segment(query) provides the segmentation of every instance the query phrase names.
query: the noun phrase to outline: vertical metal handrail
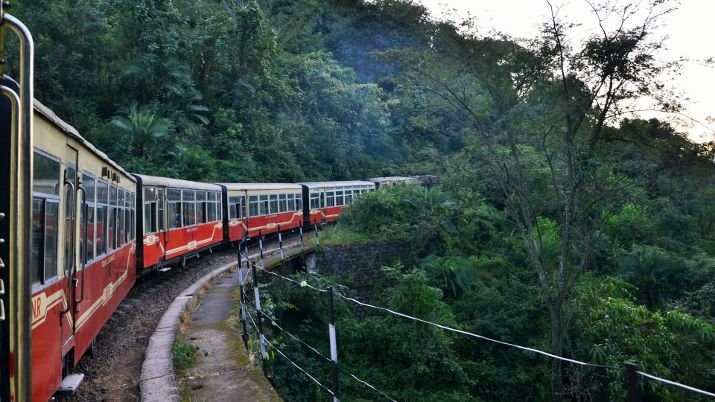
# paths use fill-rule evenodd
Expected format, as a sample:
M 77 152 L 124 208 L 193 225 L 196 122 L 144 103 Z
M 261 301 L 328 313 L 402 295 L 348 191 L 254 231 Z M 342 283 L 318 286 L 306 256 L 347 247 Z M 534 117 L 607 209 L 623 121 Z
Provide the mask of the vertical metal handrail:
M 10 277 L 9 290 L 13 293 L 8 311 L 9 319 L 11 352 L 14 357 L 14 377 L 11 382 L 11 391 L 13 399 L 18 402 L 31 400 L 31 338 L 30 313 L 31 291 L 30 280 L 31 210 L 32 202 L 33 134 L 34 70 L 34 44 L 31 33 L 23 23 L 13 16 L 4 12 L 5 2 L 0 0 L 0 30 L 6 27 L 18 36 L 20 43 L 20 103 L 19 134 L 13 143 L 12 169 L 15 174 L 12 178 L 10 192 L 11 198 L 10 223 L 11 232 L 17 236 L 13 239 L 11 254 L 13 258 L 9 261 Z

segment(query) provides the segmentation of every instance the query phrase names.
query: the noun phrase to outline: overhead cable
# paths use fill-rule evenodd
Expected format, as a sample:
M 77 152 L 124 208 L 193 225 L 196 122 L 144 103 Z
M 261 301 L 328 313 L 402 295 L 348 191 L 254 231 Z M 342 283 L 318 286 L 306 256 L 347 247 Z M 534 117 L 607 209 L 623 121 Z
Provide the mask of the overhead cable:
M 583 366 L 596 367 L 601 368 L 620 369 L 617 367 L 594 364 L 580 361 L 563 357 L 539 350 L 493 339 L 485 336 L 453 328 L 447 326 L 422 319 L 398 312 L 384 307 L 376 306 L 336 293 L 340 297 L 348 301 L 362 306 L 382 311 L 405 318 L 431 325 L 445 330 L 476 338 L 511 347 L 543 355 L 555 359 Z
M 319 386 L 333 396 L 335 396 L 332 390 L 331 390 L 322 384 L 315 378 L 305 370 L 294 362 L 283 353 L 282 351 L 266 338 L 266 342 L 291 364 L 306 375 L 308 377 Z
M 694 392 L 711 397 L 715 398 L 715 393 L 713 393 L 696 388 L 673 381 L 661 378 L 641 371 L 635 371 L 639 374 L 649 379 L 661 382 L 678 387 Z

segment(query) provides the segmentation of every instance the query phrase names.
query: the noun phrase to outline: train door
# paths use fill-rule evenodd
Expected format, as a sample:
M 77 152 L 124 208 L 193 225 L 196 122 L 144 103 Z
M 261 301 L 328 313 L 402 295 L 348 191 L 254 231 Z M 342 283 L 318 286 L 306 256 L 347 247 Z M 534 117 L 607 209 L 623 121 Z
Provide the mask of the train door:
M 76 328 L 77 302 L 76 292 L 78 283 L 77 272 L 78 244 L 77 195 L 79 191 L 77 175 L 78 169 L 78 150 L 67 143 L 65 150 L 65 156 L 66 164 L 64 172 L 62 197 L 64 210 L 62 226 L 63 234 L 63 256 L 61 264 L 64 278 L 62 282 L 63 297 L 66 302 L 61 312 L 60 327 L 62 346 L 62 357 L 66 356 L 74 346 L 74 336 Z

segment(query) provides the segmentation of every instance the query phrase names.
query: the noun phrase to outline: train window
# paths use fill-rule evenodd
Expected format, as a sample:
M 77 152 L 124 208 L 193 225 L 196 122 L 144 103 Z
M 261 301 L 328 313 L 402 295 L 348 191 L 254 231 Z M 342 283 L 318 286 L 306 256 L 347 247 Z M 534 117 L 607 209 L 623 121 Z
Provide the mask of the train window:
M 115 233 L 116 223 L 116 208 L 112 207 L 108 207 L 108 211 L 107 238 L 106 237 L 108 247 L 108 251 L 113 251 L 116 247 L 115 241 L 116 239 Z
M 82 184 L 85 191 L 85 204 L 81 209 L 80 226 L 81 224 L 80 249 L 81 257 L 85 263 L 86 263 L 94 259 L 94 247 L 95 197 L 95 180 L 93 177 L 83 173 L 82 178 Z
M 192 190 L 183 190 L 182 195 L 182 204 L 183 226 L 190 226 L 196 224 L 196 211 L 195 192 Z
M 341 190 L 337 191 L 336 192 L 336 205 L 342 205 L 346 204 L 344 202 L 343 191 Z
M 101 180 L 97 180 L 97 197 L 96 202 L 99 204 L 105 204 L 106 206 L 108 199 L 108 190 L 107 183 Z
M 352 190 L 345 190 L 345 205 L 348 205 L 352 203 Z
M 260 205 L 259 213 L 260 215 L 264 215 L 269 214 L 269 199 L 268 201 L 269 196 L 267 195 L 261 195 L 259 196 L 260 202 L 259 207 Z
M 249 216 L 253 217 L 259 215 L 259 200 L 258 196 L 250 196 L 249 199 Z
M 272 195 L 270 195 L 270 209 L 269 213 L 271 213 L 271 214 L 279 212 L 278 203 L 278 195 L 274 194 Z
M 240 199 L 240 203 L 238 207 L 238 212 L 239 218 L 243 218 L 247 217 L 247 212 L 246 210 L 247 206 L 246 201 L 246 197 L 241 195 Z
M 331 207 L 335 206 L 335 197 L 334 192 L 331 191 L 326 193 L 326 199 L 327 207 Z
M 33 198 L 32 211 L 32 234 L 31 245 L 30 268 L 30 278 L 32 284 L 41 282 L 43 270 L 42 265 L 44 248 L 41 246 L 45 243 L 43 241 L 44 225 L 44 200 L 39 198 Z
M 295 211 L 295 195 L 293 194 L 287 194 L 286 197 L 286 210 L 289 211 Z
M 229 219 L 235 219 L 239 218 L 240 214 L 240 197 L 229 197 Z
M 310 208 L 312 209 L 316 209 L 320 208 L 320 193 L 315 192 L 310 194 Z
M 167 212 L 169 227 L 171 229 L 175 228 L 179 228 L 182 226 L 181 207 L 181 202 L 169 202 L 167 205 Z
M 145 203 L 150 202 L 154 202 L 156 199 L 156 188 L 152 187 L 145 187 L 143 193 L 144 197 L 144 201 Z
M 298 211 L 302 210 L 302 194 L 295 194 L 296 206 L 296 210 Z
M 57 226 L 59 218 L 59 203 L 48 199 L 45 202 L 44 244 L 44 282 L 51 278 L 57 276 L 58 246 L 57 248 L 58 238 L 58 228 Z
M 112 205 L 117 205 L 117 196 L 118 198 L 117 191 L 117 187 L 113 186 L 115 185 L 110 185 L 109 204 Z
M 207 223 L 209 205 L 206 201 L 196 202 L 197 209 L 196 212 L 196 223 L 198 224 Z
M 131 240 L 134 240 L 136 236 L 135 237 L 136 230 L 135 226 L 136 212 L 136 195 L 132 192 L 130 197 L 131 203 L 131 208 L 130 212 L 131 218 L 129 221 L 130 231 L 129 230 Z
M 59 195 L 60 166 L 59 162 L 44 155 L 37 152 L 34 153 L 33 170 L 33 191 L 46 194 Z
M 164 189 L 162 188 L 157 189 L 158 222 L 157 229 L 163 232 L 166 228 L 165 221 L 165 204 Z
M 125 218 L 125 208 L 117 208 L 117 230 L 116 228 L 117 235 L 117 248 L 119 248 L 126 243 Z
M 284 194 L 279 194 L 278 197 L 278 210 L 281 212 L 285 212 L 287 209 L 286 195 Z
M 182 227 L 182 217 L 181 190 L 175 189 L 168 189 L 167 192 L 168 203 L 167 204 L 167 216 L 169 228 L 178 228 Z

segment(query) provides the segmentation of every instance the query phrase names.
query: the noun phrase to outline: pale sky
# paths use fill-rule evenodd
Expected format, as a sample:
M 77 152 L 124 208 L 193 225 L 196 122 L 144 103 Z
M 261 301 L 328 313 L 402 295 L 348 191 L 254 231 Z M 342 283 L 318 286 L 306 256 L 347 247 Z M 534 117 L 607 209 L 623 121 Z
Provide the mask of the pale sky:
M 675 122 L 680 130 L 687 133 L 691 140 L 698 142 L 715 140 L 715 64 L 708 67 L 701 61 L 710 58 L 715 58 L 715 0 L 682 0 L 679 9 L 662 18 L 658 36 L 667 36 L 665 44 L 669 51 L 664 56 L 674 58 L 681 56 L 693 60 L 685 63 L 680 76 L 675 78 L 675 86 L 687 99 L 682 100 L 685 107 L 683 114 L 697 120 L 686 125 Z M 438 18 L 448 13 L 460 16 L 470 15 L 476 17 L 479 31 L 485 33 L 491 30 L 497 30 L 516 37 L 532 37 L 537 34 L 539 24 L 547 21 L 550 16 L 550 11 L 546 0 L 418 0 L 432 11 Z M 551 3 L 562 5 L 559 15 L 581 24 L 576 30 L 577 34 L 586 35 L 597 28 L 597 23 L 584 0 L 555 0 Z M 678 117 L 665 115 L 659 113 L 642 116 L 646 118 L 651 116 L 666 120 Z

